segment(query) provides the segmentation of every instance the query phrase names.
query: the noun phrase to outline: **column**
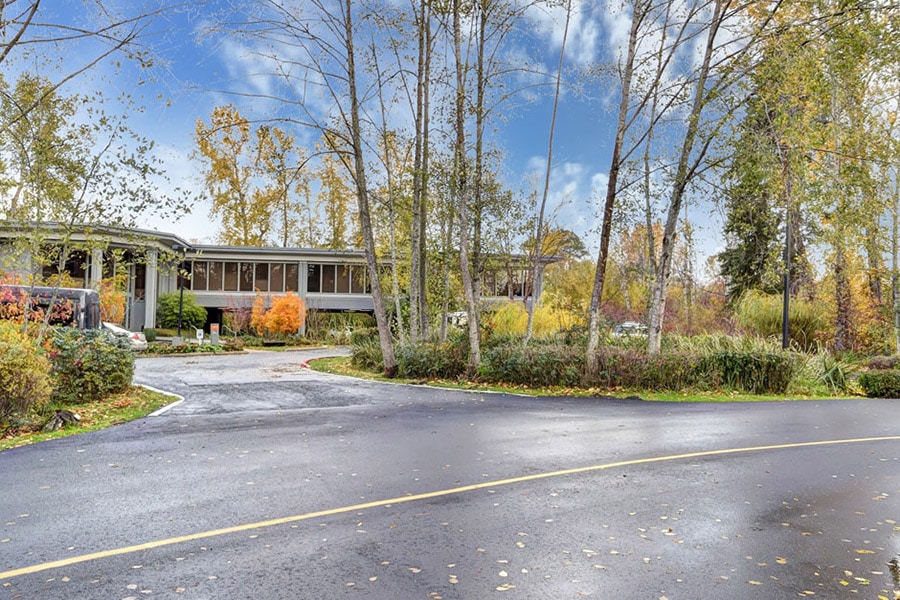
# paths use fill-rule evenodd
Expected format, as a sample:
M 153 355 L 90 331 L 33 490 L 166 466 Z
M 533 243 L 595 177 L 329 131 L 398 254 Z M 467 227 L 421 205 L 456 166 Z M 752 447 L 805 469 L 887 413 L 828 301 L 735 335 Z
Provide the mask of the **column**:
M 145 253 L 146 266 L 145 273 L 145 328 L 156 328 L 155 320 L 157 307 L 158 289 L 158 251 L 152 248 Z
M 100 285 L 103 273 L 103 249 L 99 248 L 93 248 L 91 251 L 91 260 L 89 272 L 89 287 L 99 291 Z

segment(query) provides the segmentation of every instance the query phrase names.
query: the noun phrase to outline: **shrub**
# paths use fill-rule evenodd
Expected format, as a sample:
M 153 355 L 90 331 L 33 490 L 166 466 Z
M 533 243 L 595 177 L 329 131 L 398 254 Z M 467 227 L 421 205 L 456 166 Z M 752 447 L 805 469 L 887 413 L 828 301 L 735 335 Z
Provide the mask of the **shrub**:
M 374 317 L 365 313 L 348 313 L 326 312 L 309 309 L 306 318 L 306 336 L 311 339 L 329 341 L 337 339 L 344 343 L 348 342 L 349 333 L 345 334 L 356 329 L 368 329 L 376 326 Z
M 900 364 L 900 356 L 877 356 L 870 358 L 867 366 L 869 370 L 885 370 L 896 369 Z
M 545 345 L 524 347 L 520 342 L 494 345 L 484 350 L 479 374 L 486 380 L 532 386 L 575 386 L 581 381 L 584 364 L 584 353 L 580 348 L 562 345 Z
M 270 334 L 283 338 L 295 334 L 302 328 L 306 318 L 306 308 L 302 299 L 289 291 L 286 296 L 266 297 L 259 294 L 254 303 L 251 315 L 251 327 L 260 335 Z M 266 299 L 270 300 L 271 307 L 266 308 Z
M 131 384 L 134 371 L 134 356 L 126 341 L 109 335 L 102 330 L 81 330 L 70 328 L 57 328 L 50 341 L 51 376 L 54 381 L 53 401 L 65 404 L 81 403 L 104 399 L 111 395 L 125 391 Z
M 117 324 L 123 324 L 126 312 L 127 296 L 123 289 L 127 284 L 127 280 L 124 275 L 119 275 L 112 277 L 103 279 L 100 283 L 99 289 L 101 320 Z
M 507 301 L 498 309 L 492 313 L 486 316 L 486 324 L 489 332 L 493 335 L 499 336 L 512 335 L 522 335 L 526 332 L 527 326 L 527 312 L 523 304 L 519 302 Z
M 350 335 L 351 355 L 351 363 L 358 368 L 374 371 L 379 371 L 383 369 L 384 362 L 377 328 L 367 328 L 353 331 Z
M 900 370 L 891 370 L 874 371 L 861 374 L 858 381 L 860 386 L 868 397 L 887 398 L 900 398 Z
M 11 322 L 0 322 L 0 424 L 8 422 L 10 418 L 24 414 L 31 409 L 38 409 L 49 400 L 51 393 L 51 383 L 48 374 L 50 367 L 49 363 L 36 346 L 34 340 L 21 332 L 21 327 Z
M 485 315 L 484 323 L 489 334 L 493 336 L 524 335 L 527 330 L 528 315 L 526 306 L 521 302 L 507 301 L 495 311 Z M 548 335 L 577 326 L 577 319 L 568 311 L 557 309 L 543 302 L 536 307 L 533 317 L 532 329 L 534 335 Z
M 649 356 L 644 349 L 610 346 L 598 350 L 598 379 L 586 383 L 609 388 L 617 388 L 659 390 L 679 390 L 693 388 L 708 389 L 716 385 L 716 378 L 702 355 L 681 351 L 671 351 Z
M 718 374 L 719 384 L 727 388 L 742 390 L 757 394 L 781 394 L 786 390 L 792 378 L 797 362 L 793 354 L 785 352 L 749 352 L 725 351 L 714 353 L 708 356 L 713 371 Z
M 180 291 L 161 294 L 158 299 L 157 316 L 157 326 L 165 328 L 177 328 L 179 319 Z M 205 308 L 196 304 L 196 298 L 192 292 L 184 290 L 182 309 L 182 328 L 201 328 L 205 325 L 207 318 L 207 312 Z
M 826 352 L 820 352 L 817 357 L 814 363 L 815 369 L 814 374 L 816 382 L 827 387 L 833 393 L 842 393 L 848 391 L 850 380 L 850 376 L 857 370 L 857 366 L 840 360 L 835 357 L 830 353 Z
M 468 348 L 467 343 L 462 343 L 458 339 L 445 342 L 424 342 L 400 345 L 396 350 L 396 358 L 398 365 L 398 376 L 408 378 L 430 378 L 453 379 L 457 378 L 464 374 L 467 368 Z

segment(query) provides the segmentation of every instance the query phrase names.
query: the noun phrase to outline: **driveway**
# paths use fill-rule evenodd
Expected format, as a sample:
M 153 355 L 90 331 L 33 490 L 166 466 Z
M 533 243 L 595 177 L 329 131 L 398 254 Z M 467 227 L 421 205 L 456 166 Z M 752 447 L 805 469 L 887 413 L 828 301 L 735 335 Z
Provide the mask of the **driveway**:
M 347 355 L 349 351 L 345 348 L 312 348 L 279 352 L 265 351 L 253 351 L 243 354 L 140 358 L 137 362 L 135 382 L 183 396 L 188 400 L 169 409 L 172 415 L 217 414 L 236 412 L 269 411 L 336 407 L 370 403 L 374 400 L 366 382 L 314 372 L 303 367 L 305 362 L 319 357 Z
M 530 398 L 358 381 L 304 370 L 300 365 L 317 351 L 138 360 L 138 380 L 183 395 L 186 400 L 160 415 L 109 429 L 0 453 L 4 491 L 0 498 L 0 598 L 256 598 L 479 599 L 497 596 L 528 600 L 584 597 L 662 599 L 894 598 L 900 584 L 900 400 L 868 400 L 734 404 L 670 404 L 596 398 Z

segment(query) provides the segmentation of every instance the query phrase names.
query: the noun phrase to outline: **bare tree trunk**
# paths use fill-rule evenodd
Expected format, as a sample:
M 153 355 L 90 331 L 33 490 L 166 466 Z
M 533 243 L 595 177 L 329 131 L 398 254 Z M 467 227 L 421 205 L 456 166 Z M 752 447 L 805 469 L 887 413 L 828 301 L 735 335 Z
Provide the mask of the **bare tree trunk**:
M 893 201 L 891 210 L 892 216 L 892 234 L 891 238 L 892 254 L 892 294 L 893 322 L 895 349 L 895 353 L 900 354 L 900 238 L 900 203 L 900 182 L 895 178 L 894 182 L 895 190 L 895 196 Z M 900 174 L 900 168 L 897 173 Z
M 442 296 L 442 304 L 440 328 L 440 340 L 443 342 L 447 340 L 447 331 L 449 306 L 451 291 L 450 287 L 451 249 L 453 237 L 453 212 L 451 206 L 446 222 L 446 226 L 442 232 L 442 253 L 443 259 L 441 279 L 443 283 Z
M 354 33 L 352 14 L 352 0 L 344 0 L 344 19 L 347 62 L 348 87 L 350 106 L 350 137 L 353 154 L 354 179 L 356 186 L 360 224 L 365 250 L 377 325 L 384 364 L 384 375 L 390 378 L 396 375 L 397 368 L 390 325 L 386 315 L 378 265 L 370 212 L 360 119 L 360 110 L 356 84 Z
M 430 7 L 425 19 L 425 30 L 426 52 L 422 86 L 423 87 L 422 118 L 421 184 L 420 207 L 421 218 L 419 222 L 418 245 L 414 250 L 419 258 L 418 286 L 420 291 L 418 311 L 420 324 L 419 328 L 422 338 L 428 337 L 429 331 L 429 321 L 427 295 L 428 262 L 427 257 L 427 231 L 429 200 L 430 138 L 430 87 L 432 48 L 432 38 L 430 26 Z M 423 0 L 423 10 L 430 6 L 427 0 Z
M 656 121 L 659 102 L 659 91 L 658 86 L 654 86 L 651 95 L 649 117 L 650 127 L 647 132 L 643 155 L 644 181 L 643 189 L 648 267 L 642 274 L 646 282 L 651 285 L 657 268 L 656 241 L 653 226 L 651 150 L 653 146 L 653 125 Z M 668 28 L 664 27 L 660 29 L 662 38 L 657 48 L 656 59 L 656 66 L 657 70 L 655 76 L 658 82 L 662 78 L 668 61 L 664 60 L 664 52 L 668 37 Z M 666 3 L 664 23 L 668 23 L 671 9 L 673 3 Z
M 684 302 L 686 326 L 686 332 L 689 336 L 694 334 L 693 321 L 694 281 L 693 258 L 694 260 L 694 247 L 693 232 L 688 219 L 687 205 L 684 206 L 683 228 L 685 232 L 684 241 L 684 252 L 682 268 L 682 283 L 684 290 Z
M 468 316 L 468 328 L 470 351 L 467 373 L 470 377 L 474 375 L 480 363 L 480 350 L 479 321 L 473 280 L 471 271 L 468 238 L 469 230 L 468 197 L 465 158 L 466 151 L 465 126 L 465 66 L 462 59 L 461 12 L 461 0 L 453 0 L 453 41 L 456 72 L 455 117 L 456 143 L 454 165 L 456 184 L 457 207 L 459 222 L 459 244 L 461 273 Z
M 426 29 L 429 18 L 427 0 L 421 0 L 418 13 L 413 5 L 417 30 L 418 54 L 417 61 L 414 149 L 412 208 L 411 255 L 410 260 L 410 337 L 413 342 L 418 341 L 423 336 L 421 311 L 425 292 L 422 274 L 425 268 L 425 257 L 422 248 L 425 216 L 424 197 L 425 193 L 424 146 L 424 121 L 425 89 L 427 76 L 426 67 L 426 52 L 428 41 Z
M 666 221 L 664 226 L 662 243 L 648 321 L 648 354 L 658 354 L 661 347 L 661 337 L 666 305 L 668 283 L 679 215 L 686 188 L 695 171 L 690 166 L 690 160 L 699 129 L 700 117 L 708 99 L 706 84 L 710 73 L 713 51 L 723 12 L 731 0 L 715 0 L 702 62 L 698 70 L 693 102 L 684 139 L 681 146 L 679 160 L 671 193 Z
M 622 149 L 624 143 L 634 70 L 634 64 L 639 30 L 646 13 L 643 8 L 643 1 L 639 0 L 634 6 L 626 59 L 622 75 L 622 89 L 618 113 L 616 131 L 604 205 L 599 251 L 596 267 L 590 306 L 588 340 L 585 361 L 588 381 L 593 380 L 598 372 L 597 351 L 599 344 L 599 336 L 601 315 L 600 310 L 609 252 L 612 218 L 615 204 L 618 179 L 622 161 Z
M 483 171 L 484 167 L 483 144 L 484 135 L 486 82 L 485 71 L 485 56 L 488 9 L 492 0 L 483 0 L 474 4 L 478 6 L 478 29 L 476 63 L 475 138 L 474 144 L 475 158 L 472 197 L 472 239 L 471 262 L 474 297 L 477 304 L 481 296 L 481 290 L 484 261 L 482 247 L 482 221 L 485 205 L 483 189 Z
M 391 276 L 392 292 L 398 335 L 400 342 L 405 344 L 406 338 L 406 332 L 403 320 L 398 273 L 397 268 L 399 261 L 397 253 L 396 232 L 395 192 L 389 135 L 388 131 L 386 111 L 383 93 L 383 82 L 379 64 L 377 49 L 372 45 L 372 58 L 378 86 L 378 93 L 382 124 L 382 144 L 383 155 L 382 159 L 385 170 L 388 195 L 389 223 L 389 239 L 391 259 Z
M 533 332 L 534 313 L 539 299 L 537 290 L 544 264 L 541 260 L 545 211 L 549 193 L 550 179 L 552 163 L 554 134 L 560 91 L 563 66 L 567 39 L 571 15 L 571 0 L 567 0 L 566 9 L 566 16 L 557 69 L 554 99 L 551 118 L 547 155 L 547 160 L 543 191 L 535 232 L 532 272 L 532 300 L 530 305 L 526 304 L 528 316 L 526 334 L 524 342 L 526 346 L 530 342 Z
M 878 239 L 879 229 L 875 225 L 871 224 L 865 227 L 865 237 L 866 241 L 865 246 L 868 264 L 868 271 L 867 275 L 870 294 L 872 299 L 876 302 L 879 307 L 883 305 L 884 299 L 883 289 L 881 277 L 884 270 L 884 266 L 881 252 L 883 252 Z

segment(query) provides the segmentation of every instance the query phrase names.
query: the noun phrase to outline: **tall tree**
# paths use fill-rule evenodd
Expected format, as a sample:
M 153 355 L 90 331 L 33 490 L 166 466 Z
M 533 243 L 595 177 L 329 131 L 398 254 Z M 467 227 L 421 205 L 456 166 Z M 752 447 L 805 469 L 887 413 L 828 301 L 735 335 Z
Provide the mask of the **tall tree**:
M 321 159 L 321 163 L 317 173 L 320 185 L 320 190 L 318 196 L 318 203 L 324 214 L 324 238 L 316 245 L 332 249 L 345 249 L 351 247 L 351 238 L 350 206 L 353 201 L 352 191 L 344 176 L 346 172 L 344 167 L 333 154 L 324 154 Z
M 636 108 L 632 108 L 632 84 L 635 73 L 635 63 L 638 51 L 638 43 L 647 19 L 650 15 L 651 4 L 646 0 L 634 0 L 631 4 L 632 10 L 628 41 L 621 69 L 621 87 L 619 93 L 619 104 L 610 166 L 604 203 L 599 248 L 589 310 L 588 341 L 586 351 L 587 376 L 590 380 L 596 375 L 598 367 L 597 352 L 600 337 L 601 305 L 606 274 L 613 215 L 619 183 L 618 179 L 627 151 L 624 147 L 626 133 L 642 110 L 644 102 L 639 102 Z
M 115 104 L 125 107 L 125 113 L 117 115 L 107 114 L 106 108 L 111 102 L 101 94 L 62 96 L 54 92 L 54 84 L 42 76 L 21 75 L 11 93 L 0 99 L 0 120 L 12 124 L 0 133 L 0 160 L 6 167 L 0 186 L 0 213 L 7 220 L 55 221 L 60 224 L 98 223 L 108 225 L 133 226 L 141 215 L 155 214 L 164 217 L 188 211 L 186 196 L 176 189 L 175 193 L 162 193 L 159 186 L 168 182 L 153 153 L 154 143 L 130 129 L 127 113 L 130 108 L 126 99 L 116 97 Z
M 537 293 L 541 276 L 541 271 L 546 264 L 540 251 L 543 247 L 544 223 L 549 193 L 555 129 L 560 93 L 565 52 L 572 10 L 571 0 L 567 0 L 565 7 L 565 18 L 561 45 L 556 75 L 555 88 L 548 140 L 547 159 L 543 189 L 537 217 L 537 224 L 535 230 L 535 254 L 532 268 L 533 294 L 532 301 L 528 306 L 528 317 L 526 329 L 525 344 L 529 342 L 533 332 L 534 311 L 539 301 Z
M 367 267 L 386 376 L 395 376 L 397 367 L 389 323 L 386 313 L 370 206 L 367 155 L 371 140 L 367 136 L 365 72 L 356 66 L 360 46 L 359 38 L 371 21 L 369 7 L 346 0 L 337 2 L 321 0 L 257 0 L 231 6 L 232 14 L 226 15 L 210 28 L 211 33 L 222 33 L 253 41 L 247 51 L 259 57 L 262 64 L 272 69 L 256 75 L 277 79 L 272 94 L 258 94 L 277 107 L 267 113 L 268 117 L 317 131 L 352 179 L 361 241 L 366 255 Z
M 730 24 L 741 23 L 739 18 L 748 8 L 744 5 L 734 6 L 731 0 L 713 0 L 708 11 L 701 11 L 704 39 L 701 58 L 694 71 L 690 105 L 677 148 L 677 158 L 668 193 L 668 205 L 648 321 L 648 352 L 654 354 L 660 351 L 668 282 L 673 260 L 680 213 L 689 187 L 704 170 L 712 141 L 730 117 L 737 104 L 725 105 L 722 112 L 713 111 L 717 103 L 726 101 L 745 72 L 745 58 L 766 26 L 738 35 L 737 48 L 732 35 L 723 43 L 719 36 Z M 704 131 L 704 117 L 707 127 Z
M 214 107 L 208 127 L 201 119 L 197 121 L 195 130 L 198 158 L 204 162 L 203 172 L 207 190 L 212 202 L 210 216 L 221 220 L 221 231 L 218 236 L 220 241 L 226 244 L 241 246 L 270 246 L 270 234 L 279 196 L 270 189 L 256 185 L 256 179 L 265 164 L 265 158 L 273 148 L 268 128 L 253 130 L 249 121 L 241 115 L 233 104 Z
M 455 76 L 454 128 L 455 136 L 454 159 L 454 192 L 459 229 L 459 247 L 460 267 L 467 314 L 467 326 L 469 341 L 469 356 L 467 368 L 469 376 L 474 375 L 480 363 L 480 339 L 478 310 L 468 237 L 470 224 L 470 186 L 466 155 L 466 133 L 465 120 L 467 89 L 465 84 L 467 68 L 462 52 L 463 40 L 462 24 L 463 8 L 461 0 L 452 0 L 452 33 Z
M 840 350 L 853 348 L 859 301 L 854 299 L 857 255 L 868 257 L 869 298 L 878 303 L 881 266 L 881 219 L 889 199 L 878 191 L 872 169 L 889 155 L 878 153 L 886 136 L 878 135 L 875 124 L 886 119 L 882 98 L 873 97 L 874 81 L 884 81 L 898 58 L 885 28 L 887 7 L 876 5 L 852 5 L 826 0 L 816 3 L 787 5 L 774 16 L 777 34 L 761 39 L 760 59 L 751 78 L 752 101 L 741 129 L 749 140 L 735 156 L 733 172 L 739 172 L 745 194 L 757 189 L 757 202 L 776 201 L 769 214 L 780 214 L 785 225 L 779 236 L 789 251 L 781 264 L 790 283 L 790 292 L 795 295 L 799 283 L 809 280 L 809 269 L 803 258 L 809 231 L 819 235 L 815 241 L 827 249 L 828 280 L 833 284 L 835 347 Z M 739 257 L 737 246 L 728 258 Z M 730 279 L 736 280 L 735 263 Z
M 278 241 L 283 248 L 299 242 L 299 228 L 305 224 L 308 232 L 309 223 L 303 223 L 303 208 L 298 198 L 306 198 L 309 194 L 310 174 L 304 169 L 309 159 L 303 149 L 295 148 L 293 136 L 277 127 L 261 126 L 258 131 L 261 177 L 269 182 L 264 193 L 271 196 Z

